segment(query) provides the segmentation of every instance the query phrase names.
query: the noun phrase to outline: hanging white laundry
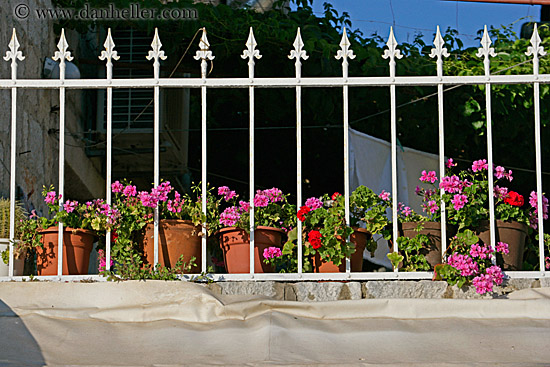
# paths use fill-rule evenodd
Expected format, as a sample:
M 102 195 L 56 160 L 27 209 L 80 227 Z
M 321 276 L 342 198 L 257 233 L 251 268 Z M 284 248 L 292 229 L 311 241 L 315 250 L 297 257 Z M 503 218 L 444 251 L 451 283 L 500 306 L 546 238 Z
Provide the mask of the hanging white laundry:
M 391 192 L 392 183 L 391 170 L 391 143 L 368 135 L 350 128 L 349 140 L 350 146 L 350 186 L 351 191 L 355 190 L 358 186 L 363 185 L 371 188 L 374 192 L 379 193 L 383 190 Z M 417 212 L 422 213 L 421 198 L 414 193 L 417 185 L 423 186 L 419 180 L 422 170 L 439 172 L 438 167 L 438 156 L 406 147 L 398 147 L 397 155 L 398 187 L 398 200 Z M 386 267 L 391 269 L 391 263 L 385 255 L 390 251 L 387 242 L 379 234 L 374 236 L 378 246 L 373 258 L 367 250 L 363 257 L 376 264 Z M 388 210 L 388 217 L 391 221 L 391 212 Z

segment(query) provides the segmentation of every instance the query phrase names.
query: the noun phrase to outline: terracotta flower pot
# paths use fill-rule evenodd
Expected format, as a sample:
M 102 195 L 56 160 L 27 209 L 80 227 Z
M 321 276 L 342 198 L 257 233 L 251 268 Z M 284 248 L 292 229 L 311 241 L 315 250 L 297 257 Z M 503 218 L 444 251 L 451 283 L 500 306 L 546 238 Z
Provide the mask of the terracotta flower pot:
M 88 268 L 90 255 L 95 238 L 95 232 L 84 229 L 74 229 L 65 227 L 63 235 L 63 264 L 62 275 L 80 275 L 88 273 Z M 38 275 L 57 275 L 58 257 L 58 226 L 39 231 L 42 236 L 42 243 L 43 247 L 36 247 L 37 259 L 37 271 Z
M 14 256 L 14 276 L 18 276 L 23 275 L 24 262 L 26 251 L 17 260 Z M 9 275 L 9 264 L 5 264 L 0 257 L 0 277 Z M 9 239 L 5 238 L 0 238 L 0 253 L 9 248 Z
M 409 238 L 413 238 L 420 234 L 427 235 L 430 242 L 427 248 L 422 249 L 420 252 L 424 256 L 432 269 L 437 265 L 442 263 L 441 228 L 441 222 L 434 222 L 428 221 L 422 223 L 423 227 L 422 231 L 416 231 L 416 229 L 420 223 L 416 222 L 409 222 L 401 223 L 400 235 Z M 447 226 L 447 230 L 446 232 L 447 238 L 454 236 L 456 234 L 456 230 L 450 226 Z
M 363 228 L 354 228 L 354 232 L 350 236 L 350 240 L 355 246 L 356 251 L 351 256 L 351 272 L 361 272 L 363 263 L 363 253 L 367 242 L 371 236 L 370 232 Z M 316 254 L 312 259 L 313 272 L 318 273 L 331 273 L 346 272 L 346 266 L 345 259 L 338 267 L 331 261 L 325 261 L 321 260 L 320 255 Z
M 168 268 L 173 268 L 182 254 L 183 260 L 188 265 L 192 257 L 196 257 L 194 262 L 197 266 L 193 267 L 191 271 L 186 273 L 201 273 L 202 253 L 201 238 L 200 236 L 201 230 L 200 226 L 194 226 L 192 222 L 187 220 L 165 219 L 159 221 L 159 245 L 158 260 L 161 265 Z M 154 223 L 149 223 L 145 228 L 143 240 L 143 249 L 147 264 L 154 264 Z
M 505 254 L 503 255 L 497 254 L 497 263 L 502 266 L 504 270 L 522 270 L 525 242 L 528 232 L 528 227 L 524 223 L 516 222 L 507 222 L 499 220 L 496 220 L 495 236 L 496 242 L 506 242 L 509 246 L 509 254 Z M 490 244 L 490 232 L 489 221 L 482 221 L 476 231 L 476 233 L 481 240 L 486 244 Z
M 223 251 L 225 266 L 228 273 L 250 273 L 250 241 L 249 234 L 243 229 L 232 227 L 222 229 L 218 232 L 220 245 Z M 271 266 L 263 262 L 263 253 L 266 248 L 271 247 L 282 247 L 282 236 L 285 232 L 281 229 L 262 226 L 258 226 L 254 233 L 255 237 L 254 260 L 254 269 L 255 273 L 264 273 L 273 272 L 274 270 Z

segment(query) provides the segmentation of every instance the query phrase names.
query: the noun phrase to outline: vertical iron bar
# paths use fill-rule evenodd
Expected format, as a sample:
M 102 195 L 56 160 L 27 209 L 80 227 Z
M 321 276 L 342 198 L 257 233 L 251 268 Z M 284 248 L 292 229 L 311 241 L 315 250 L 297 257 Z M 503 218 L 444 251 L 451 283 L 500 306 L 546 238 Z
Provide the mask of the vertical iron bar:
M 160 146 L 160 122 L 159 116 L 160 112 L 159 95 L 160 90 L 159 86 L 155 86 L 154 89 L 154 187 L 157 188 L 160 182 L 160 152 L 159 154 Z M 154 266 L 157 266 L 159 259 L 159 208 L 157 204 L 154 210 Z M 157 81 L 158 79 L 158 67 L 157 65 L 155 72 Z
M 440 183 L 445 174 L 445 164 L 444 133 L 444 119 L 443 96 L 443 84 L 438 84 L 438 109 L 439 131 L 439 159 Z M 444 262 L 445 260 L 445 255 L 447 247 L 446 220 L 446 209 L 445 202 L 443 199 L 440 201 L 441 215 L 441 261 Z M 444 190 L 440 188 L 440 193 L 443 197 L 444 193 Z M 439 67 L 438 69 L 438 75 L 439 73 Z
M 487 137 L 488 167 L 488 186 L 490 230 L 490 245 L 493 250 L 493 254 L 491 257 L 493 264 L 496 264 L 496 257 L 494 256 L 495 242 L 496 235 L 495 234 L 495 220 L 494 189 L 494 175 L 492 144 L 492 122 L 491 99 L 491 84 L 489 80 L 490 72 L 490 61 L 489 56 L 496 56 L 494 48 L 490 47 L 491 41 L 487 31 L 487 27 L 485 25 L 483 37 L 480 42 L 482 47 L 478 49 L 477 57 L 484 57 L 484 73 L 487 78 L 487 82 L 485 84 L 486 108 Z
M 67 52 L 68 45 L 64 33 L 64 29 L 62 29 L 61 35 L 57 45 L 58 49 L 55 53 L 53 59 L 59 62 L 60 75 L 59 76 L 61 86 L 59 87 L 60 109 L 59 147 L 59 211 L 63 211 L 64 191 L 64 168 L 65 116 L 65 89 L 64 84 L 66 67 L 65 60 L 71 61 L 73 59 L 68 50 Z M 63 266 L 63 223 L 60 222 L 58 228 L 58 277 L 61 278 Z
M 10 165 L 10 210 L 9 233 L 9 246 L 8 275 L 11 279 L 14 275 L 14 258 L 15 222 L 16 192 L 15 193 L 16 181 L 16 155 L 17 145 L 16 141 L 17 133 L 17 87 L 15 87 L 17 76 L 17 60 L 21 61 L 25 58 L 19 50 L 20 45 L 17 39 L 15 27 L 13 29 L 12 36 L 9 44 L 8 45 L 10 49 L 6 53 L 3 60 L 8 61 L 11 59 L 11 79 L 14 85 L 11 91 L 11 123 L 10 148 L 11 152 Z
M 65 87 L 61 86 L 60 89 L 60 117 L 59 140 L 59 195 L 60 197 L 59 202 L 59 211 L 63 210 L 64 190 L 64 149 L 65 115 Z M 62 276 L 63 262 L 63 223 L 59 221 L 58 228 L 58 269 L 57 273 L 60 278 Z M 63 81 L 65 72 L 64 64 L 63 61 L 60 65 L 60 76 Z
M 543 207 L 542 196 L 543 198 L 542 189 L 542 173 L 541 150 L 540 112 L 540 99 L 539 82 L 534 82 L 534 92 L 535 138 L 536 162 L 537 208 L 538 217 L 537 215 L 539 238 L 539 267 L 541 272 L 545 271 L 544 235 L 543 220 Z M 536 75 L 538 75 L 538 58 L 536 58 Z
M 106 200 L 111 210 L 112 202 L 112 191 L 111 187 L 112 177 L 112 87 L 107 87 L 107 137 L 106 164 L 107 168 L 106 177 Z M 98 58 L 101 60 L 106 60 L 106 79 L 110 85 L 112 82 L 112 59 L 119 60 L 118 52 L 114 50 L 115 45 L 111 35 L 111 29 L 109 28 L 104 45 L 105 49 Z M 109 228 L 106 232 L 106 248 L 105 259 L 106 263 L 105 270 L 110 272 L 111 256 L 111 231 Z
M 398 254 L 398 245 L 397 241 L 398 235 L 398 225 L 397 202 L 398 191 L 397 190 L 397 155 L 396 132 L 396 103 L 395 99 L 396 89 L 395 85 L 390 85 L 391 115 L 391 155 L 392 177 L 392 216 L 393 226 L 392 230 L 393 236 L 393 251 Z M 395 78 L 395 61 L 390 61 L 390 76 Z M 394 267 L 394 272 L 398 272 L 398 267 Z
M 494 189 L 493 164 L 492 141 L 492 129 L 491 96 L 491 84 L 486 82 L 486 97 L 487 131 L 487 139 L 488 161 L 488 189 L 490 220 L 490 237 L 491 247 L 494 251 L 495 247 L 496 234 L 495 231 L 495 215 L 494 211 L 495 207 L 494 202 L 494 197 L 493 193 Z M 494 255 L 492 260 L 495 261 Z
M 349 125 L 348 92 L 348 85 L 343 85 L 343 101 L 344 145 L 344 179 L 345 201 L 345 217 L 346 225 L 350 226 L 350 197 L 349 162 Z M 349 274 L 351 271 L 351 261 L 350 257 L 346 257 L 346 272 Z M 347 69 L 347 64 L 344 70 L 343 76 L 346 80 L 348 76 Z M 345 240 L 349 242 L 350 240 L 349 235 Z
M 396 120 L 396 88 L 395 84 L 390 84 L 390 91 L 391 131 L 391 154 L 392 176 L 392 200 L 393 248 L 393 252 L 398 253 L 398 245 L 397 241 L 398 235 L 398 224 L 397 201 L 398 192 L 397 191 L 397 167 Z M 393 32 L 393 27 L 390 27 L 390 34 L 386 44 L 388 48 L 384 51 L 383 58 L 388 59 L 389 57 L 389 68 L 391 80 L 393 83 L 395 80 L 395 58 L 402 58 L 402 55 L 396 45 L 398 45 Z M 398 268 L 394 267 L 394 272 L 398 272 Z
M 297 166 L 296 164 L 297 180 L 296 182 L 297 186 L 297 208 L 299 209 L 301 206 L 303 201 L 302 194 L 302 169 L 301 164 L 302 159 L 301 155 L 302 149 L 302 138 L 301 107 L 301 86 L 296 86 L 296 102 L 297 124 L 296 130 L 297 148 Z M 298 239 L 297 243 L 298 249 L 297 248 L 298 264 L 298 272 L 300 275 L 303 271 L 302 246 L 303 246 L 302 223 L 299 219 L 297 222 L 298 226 Z
M 249 108 L 250 123 L 249 130 L 249 177 L 250 181 L 249 185 L 250 209 L 250 251 L 249 255 L 250 265 L 250 274 L 254 275 L 255 269 L 254 252 L 255 248 L 254 231 L 254 183 L 254 117 L 254 87 L 250 86 L 249 89 L 249 95 L 250 99 Z M 249 77 L 253 78 L 253 75 Z M 260 257 L 263 254 L 259 254 Z
M 290 51 L 289 59 L 295 59 L 296 91 L 296 104 L 297 124 L 296 129 L 297 151 L 297 162 L 296 166 L 297 170 L 297 207 L 300 208 L 302 204 L 302 137 L 301 106 L 301 86 L 299 85 L 301 76 L 301 59 L 307 60 L 308 57 L 305 50 L 303 50 L 304 44 L 301 37 L 300 28 L 298 28 L 296 37 L 294 43 L 293 42 L 294 50 Z M 303 230 L 301 221 L 299 219 L 297 223 L 298 235 L 297 243 L 298 247 L 297 251 L 298 263 L 298 274 L 302 275 L 303 262 L 302 255 L 303 251 L 302 247 L 303 243 L 302 234 Z
M 112 87 L 107 87 L 107 133 L 106 170 L 106 201 L 111 209 L 112 201 L 111 183 L 112 181 Z M 106 249 L 105 258 L 106 262 L 105 269 L 106 271 L 110 271 L 111 248 L 111 231 L 107 229 L 106 236 Z M 109 68 L 108 70 L 107 78 L 110 80 Z
M 440 183 L 445 174 L 445 163 L 444 134 L 443 84 L 438 82 L 438 111 L 439 133 L 439 171 Z M 441 35 L 439 26 L 437 26 L 436 35 L 433 43 L 435 47 L 431 50 L 430 57 L 437 57 L 436 63 L 437 73 L 440 82 L 442 81 L 443 73 L 443 57 L 447 57 L 450 55 L 444 46 L 445 44 L 443 37 Z M 441 261 L 444 262 L 447 244 L 446 223 L 446 209 L 445 202 L 442 198 L 440 202 L 441 218 Z M 439 189 L 442 197 L 445 192 L 443 188 Z
M 344 168 L 345 212 L 345 219 L 346 225 L 350 226 L 350 207 L 349 158 L 349 103 L 348 84 L 343 84 L 343 110 L 344 154 Z M 356 57 L 350 47 L 350 43 L 347 37 L 347 32 L 344 26 L 342 37 L 340 44 L 341 49 L 337 51 L 336 59 L 342 59 L 342 75 L 345 83 L 347 83 L 348 73 L 348 58 L 353 59 Z M 346 271 L 349 275 L 351 271 L 351 259 L 346 256 Z M 349 236 L 346 239 L 347 242 L 351 241 Z
M 151 44 L 152 50 L 151 49 L 146 57 L 149 61 L 154 59 L 153 70 L 154 68 L 154 77 L 156 84 L 154 87 L 154 186 L 155 190 L 159 186 L 160 166 L 159 139 L 160 133 L 160 108 L 159 97 L 160 89 L 159 85 L 160 69 L 160 64 L 159 59 L 165 60 L 166 58 L 163 51 L 161 50 L 162 44 L 158 35 L 158 28 L 155 28 L 154 38 Z M 159 210 L 158 205 L 154 208 L 154 267 L 156 267 L 158 263 L 159 251 L 158 247 L 159 243 L 158 233 L 159 229 Z
M 202 118 L 201 123 L 201 146 L 202 150 L 201 155 L 201 181 L 201 205 L 203 214 L 206 219 L 207 208 L 207 140 L 206 131 L 207 127 L 206 93 L 206 86 L 201 86 L 201 93 Z M 206 220 L 205 221 L 202 226 L 202 237 L 201 241 L 202 247 L 201 253 L 202 258 L 201 271 L 206 272 L 207 243 Z M 206 76 L 206 62 L 204 59 L 201 64 L 204 64 L 203 72 L 202 74 L 203 80 Z
M 544 237 L 543 219 L 544 219 L 543 203 L 542 182 L 541 142 L 540 119 L 540 93 L 539 82 L 537 81 L 534 84 L 534 110 L 536 165 L 537 204 L 537 219 L 539 238 L 539 270 L 543 273 L 545 270 Z M 530 41 L 531 45 L 528 49 L 526 53 L 527 56 L 533 55 L 533 74 L 538 81 L 539 69 L 539 56 L 545 56 L 546 54 L 542 45 L 540 37 L 538 33 L 537 25 L 535 24 L 532 36 Z
M 9 245 L 9 266 L 8 273 L 9 277 L 14 277 L 14 250 L 15 228 L 15 202 L 16 198 L 15 196 L 16 174 L 16 135 L 17 131 L 16 126 L 17 88 L 13 87 L 11 91 L 12 96 L 11 117 L 11 150 L 10 173 L 10 215 L 9 234 L 10 238 Z M 14 75 L 14 70 L 12 67 L 12 80 L 16 80 L 16 75 Z
M 202 180 L 201 185 L 201 206 L 205 221 L 202 225 L 202 238 L 201 242 L 202 246 L 201 254 L 202 258 L 201 265 L 202 272 L 205 273 L 207 269 L 206 255 L 207 253 L 207 198 L 208 194 L 207 189 L 207 132 L 206 87 L 204 84 L 201 88 L 201 142 L 202 146 L 201 157 L 201 176 Z M 209 50 L 209 45 L 206 34 L 206 29 L 202 27 L 202 35 L 199 44 L 199 49 L 194 57 L 195 60 L 201 60 L 201 77 L 204 83 L 206 83 L 207 71 L 207 60 L 212 60 L 215 58 Z

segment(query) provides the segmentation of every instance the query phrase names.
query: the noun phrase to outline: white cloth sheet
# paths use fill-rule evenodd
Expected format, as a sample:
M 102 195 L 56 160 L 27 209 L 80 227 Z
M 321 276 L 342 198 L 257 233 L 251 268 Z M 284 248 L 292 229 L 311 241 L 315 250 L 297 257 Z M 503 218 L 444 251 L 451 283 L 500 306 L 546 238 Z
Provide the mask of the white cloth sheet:
M 391 150 L 391 143 L 368 135 L 350 128 L 349 140 L 350 144 L 350 185 L 352 191 L 361 185 L 371 188 L 374 192 L 379 193 L 383 190 L 391 193 L 392 189 Z M 414 193 L 417 185 L 428 187 L 419 181 L 422 170 L 435 171 L 439 176 L 439 159 L 437 155 L 432 154 L 405 147 L 398 147 L 397 154 L 397 179 L 398 187 L 397 199 L 417 212 L 422 213 L 421 198 Z M 377 264 L 390 268 L 392 263 L 387 259 L 388 247 L 387 242 L 380 236 L 375 236 L 378 246 L 373 258 L 369 252 L 365 250 L 364 257 Z M 392 212 L 387 212 L 390 219 Z
M 202 286 L 187 282 L 133 281 L 117 283 L 0 283 L 0 366 L 218 366 L 222 365 L 271 366 L 275 365 L 302 366 L 324 365 L 339 366 L 405 365 L 410 366 L 544 366 L 550 361 L 550 289 L 524 290 L 514 299 L 469 300 L 447 299 L 378 299 L 309 303 L 278 301 L 262 297 L 214 295 Z

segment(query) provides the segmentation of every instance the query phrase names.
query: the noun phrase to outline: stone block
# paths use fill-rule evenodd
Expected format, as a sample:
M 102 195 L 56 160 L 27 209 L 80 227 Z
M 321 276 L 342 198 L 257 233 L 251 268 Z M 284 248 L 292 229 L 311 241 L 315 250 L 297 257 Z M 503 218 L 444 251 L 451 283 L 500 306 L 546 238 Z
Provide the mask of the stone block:
M 244 281 L 242 282 L 223 282 L 215 283 L 220 287 L 222 295 L 250 295 L 263 296 L 283 301 L 285 292 L 284 288 L 284 284 L 271 281 L 260 282 L 248 281 Z
M 542 278 L 540 279 L 539 280 L 539 287 L 550 287 L 550 278 Z
M 422 280 L 420 281 L 371 281 L 363 283 L 363 293 L 365 298 L 446 298 L 447 287 L 448 287 L 447 283 L 442 281 L 436 281 Z
M 307 302 L 318 301 L 354 300 L 362 299 L 361 284 L 358 282 L 301 282 L 293 284 L 297 301 Z
M 514 291 L 523 289 L 540 287 L 540 283 L 535 279 L 528 279 L 530 278 L 523 279 L 518 279 L 516 278 L 504 280 L 503 285 L 495 287 L 495 290 L 504 294 L 510 293 Z
M 487 299 L 498 298 L 502 296 L 503 294 L 501 289 L 495 287 L 495 292 L 491 293 L 482 294 L 478 294 L 475 287 L 466 285 L 460 288 L 456 285 L 452 285 L 454 286 L 449 286 L 448 298 L 461 299 Z

